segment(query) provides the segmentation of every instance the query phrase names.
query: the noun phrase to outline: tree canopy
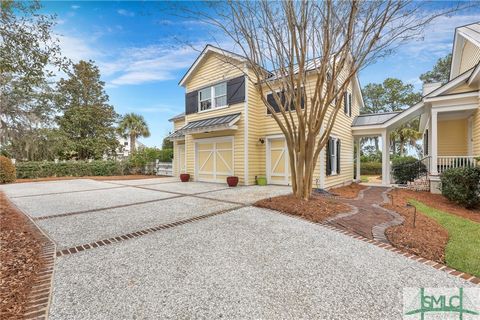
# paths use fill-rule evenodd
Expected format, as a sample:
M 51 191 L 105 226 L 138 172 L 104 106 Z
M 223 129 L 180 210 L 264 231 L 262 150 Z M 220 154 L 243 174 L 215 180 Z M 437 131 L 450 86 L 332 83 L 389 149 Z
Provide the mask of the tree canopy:
M 81 61 L 73 66 L 73 70 L 68 79 L 61 79 L 57 86 L 57 97 L 56 102 L 59 109 L 63 110 L 63 115 L 57 117 L 57 121 L 60 133 L 65 137 L 68 142 L 68 148 L 75 154 L 78 159 L 98 159 L 105 155 L 111 154 L 115 152 L 119 145 L 116 137 L 116 129 L 114 126 L 117 120 L 118 116 L 113 107 L 108 104 L 108 97 L 104 90 L 104 83 L 100 79 L 100 73 L 98 68 L 94 65 L 93 61 Z
M 132 152 L 136 150 L 136 140 L 140 137 L 150 137 L 150 132 L 148 126 L 143 116 L 133 113 L 129 113 L 124 116 L 120 122 L 117 130 L 119 134 L 126 138 L 129 137 L 130 139 L 130 146 Z
M 442 58 L 438 59 L 432 70 L 427 72 L 420 75 L 420 79 L 425 83 L 431 83 L 440 82 L 444 84 L 449 81 L 450 71 L 451 66 L 452 54 L 448 54 L 448 55 Z

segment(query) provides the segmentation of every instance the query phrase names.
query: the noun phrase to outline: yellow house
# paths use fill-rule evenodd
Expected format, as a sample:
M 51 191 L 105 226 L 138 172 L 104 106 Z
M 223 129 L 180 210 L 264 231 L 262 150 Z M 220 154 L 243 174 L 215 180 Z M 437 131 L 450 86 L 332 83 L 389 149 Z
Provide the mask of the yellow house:
M 171 119 L 174 129 L 169 138 L 174 141 L 174 154 L 173 167 L 174 175 L 189 173 L 194 181 L 225 182 L 227 176 L 238 176 L 241 185 L 255 185 L 257 177 L 265 177 L 269 184 L 290 184 L 289 166 L 285 140 L 277 124 L 267 110 L 253 84 L 247 79 L 249 71 L 242 56 L 208 45 L 194 62 L 179 83 L 185 88 L 185 112 Z M 322 151 L 315 169 L 314 182 L 318 187 L 325 188 L 351 183 L 354 178 L 354 139 L 351 126 L 363 103 L 358 79 L 356 77 L 349 85 L 344 101 L 344 108 L 340 111 L 331 135 L 328 151 Z
M 427 166 L 431 192 L 439 193 L 440 176 L 447 168 L 477 165 L 477 159 L 480 155 L 480 106 L 479 102 L 480 74 L 480 23 L 475 23 L 470 25 L 459 27 L 455 31 L 450 78 L 447 83 L 433 83 L 424 85 L 422 101 L 415 105 L 399 113 L 363 115 L 356 118 L 352 127 L 352 134 L 357 138 L 377 135 L 382 137 L 384 150 L 389 150 L 389 133 L 400 125 L 420 115 L 420 130 L 424 135 L 423 148 L 424 159 L 420 160 Z M 389 154 L 384 152 L 383 157 L 382 174 L 383 184 L 390 185 L 390 167 Z

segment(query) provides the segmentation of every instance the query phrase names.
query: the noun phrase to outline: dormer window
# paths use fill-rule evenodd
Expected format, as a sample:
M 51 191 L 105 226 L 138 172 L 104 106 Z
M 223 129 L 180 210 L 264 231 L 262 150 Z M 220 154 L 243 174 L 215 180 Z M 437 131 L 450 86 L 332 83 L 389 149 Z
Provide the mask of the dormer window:
M 203 111 L 211 109 L 223 107 L 227 105 L 227 84 L 228 83 L 224 82 L 213 86 L 199 90 L 199 96 L 198 94 L 199 103 L 198 101 L 199 107 L 199 111 Z

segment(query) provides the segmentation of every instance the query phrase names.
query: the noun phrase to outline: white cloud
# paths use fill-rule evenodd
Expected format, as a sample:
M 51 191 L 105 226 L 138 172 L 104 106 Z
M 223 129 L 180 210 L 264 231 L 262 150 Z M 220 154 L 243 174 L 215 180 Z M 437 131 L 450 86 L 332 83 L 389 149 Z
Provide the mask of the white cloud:
M 477 15 L 465 15 L 443 16 L 439 17 L 431 22 L 425 30 L 423 38 L 416 41 L 412 41 L 408 45 L 404 45 L 400 50 L 401 54 L 406 54 L 414 58 L 430 60 L 432 56 L 438 57 L 442 57 L 451 52 L 452 48 L 455 29 L 457 27 L 476 22 L 479 19 Z
M 78 5 L 73 5 L 70 7 L 74 10 L 76 10 L 80 8 L 80 6 Z
M 173 80 L 176 76 L 175 72 L 186 67 L 190 66 L 198 52 L 190 47 L 186 46 L 179 48 L 173 48 L 156 45 L 151 45 L 146 47 L 129 48 L 123 51 L 120 57 L 116 60 L 102 65 L 102 71 L 107 75 L 112 75 L 114 79 L 109 82 L 114 85 L 133 85 L 156 81 Z
M 124 9 L 118 9 L 117 12 L 119 14 L 125 16 L 131 17 L 135 16 L 135 13 Z
M 83 39 L 70 36 L 58 35 L 59 43 L 63 55 L 75 62 L 81 60 L 85 60 L 98 58 L 101 54 L 98 48 L 92 47 L 88 42 Z

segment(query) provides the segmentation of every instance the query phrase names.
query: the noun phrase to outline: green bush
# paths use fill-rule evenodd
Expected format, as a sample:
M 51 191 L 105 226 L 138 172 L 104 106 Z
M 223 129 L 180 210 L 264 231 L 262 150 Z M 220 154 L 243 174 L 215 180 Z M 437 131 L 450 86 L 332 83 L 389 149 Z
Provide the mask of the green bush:
M 472 208 L 476 206 L 480 203 L 480 168 L 476 167 L 469 167 L 467 168 L 454 168 L 446 170 L 441 177 L 441 192 L 446 198 L 454 202 L 467 208 Z
M 99 160 L 89 162 L 83 161 L 74 161 L 60 162 L 56 163 L 52 161 L 43 161 L 17 162 L 16 166 L 17 172 L 17 178 L 35 178 L 54 177 L 77 176 L 101 176 L 124 175 L 129 173 L 129 163 L 125 161 L 117 161 L 109 160 L 107 161 Z
M 131 154 L 129 158 L 129 162 L 132 168 L 135 173 L 153 173 L 153 169 L 152 165 L 157 159 L 160 162 L 172 162 L 173 154 L 173 149 L 166 149 L 164 150 L 156 148 L 143 148 L 138 150 Z M 149 167 L 146 169 L 145 167 Z
M 405 184 L 410 181 L 412 181 L 421 175 L 425 174 L 427 173 L 427 169 L 426 165 L 421 162 L 417 159 L 413 157 L 409 156 L 403 157 L 396 157 L 392 159 L 392 173 L 396 184 Z
M 0 156 L 0 184 L 9 183 L 14 182 L 16 177 L 16 169 L 15 167 L 10 159 L 4 156 Z
M 381 175 L 382 173 L 382 163 L 380 162 L 361 162 L 360 166 L 361 174 L 364 175 Z

